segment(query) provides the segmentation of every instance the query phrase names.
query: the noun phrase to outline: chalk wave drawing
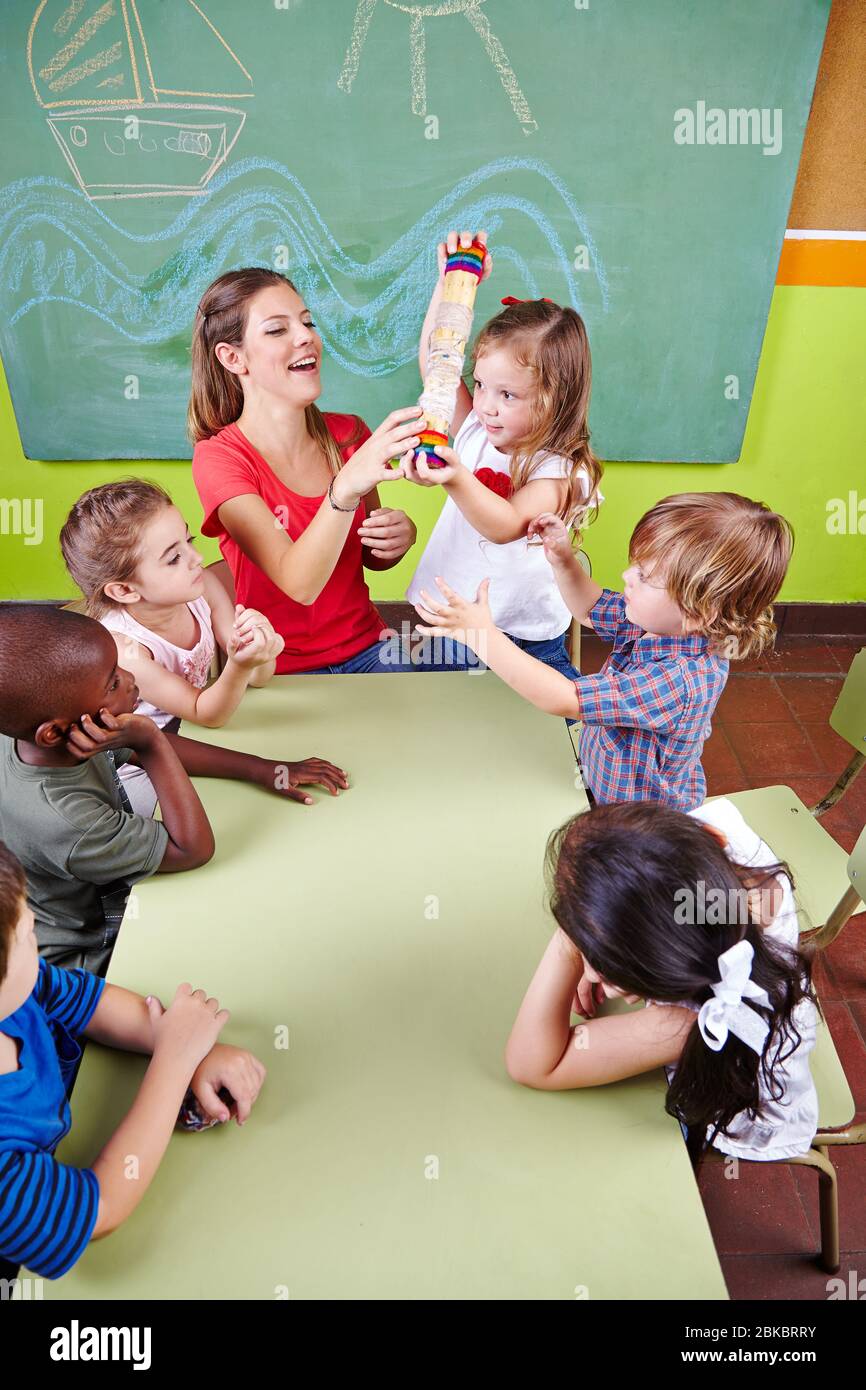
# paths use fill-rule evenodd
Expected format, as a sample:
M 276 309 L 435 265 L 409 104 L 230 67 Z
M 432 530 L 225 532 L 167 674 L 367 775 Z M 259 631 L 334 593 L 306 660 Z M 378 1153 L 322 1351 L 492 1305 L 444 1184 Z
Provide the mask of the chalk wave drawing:
M 40 0 L 26 38 L 28 71 L 35 98 L 49 113 L 46 122 L 82 192 L 92 199 L 202 195 L 216 171 L 225 163 L 244 126 L 245 111 L 224 103 L 253 96 L 251 75 L 195 0 L 54 0 Z M 179 98 L 214 98 L 218 104 Z
M 385 4 L 410 16 L 409 38 L 410 54 L 410 83 L 413 114 L 423 117 L 427 115 L 427 76 L 425 20 L 458 14 L 464 15 L 479 37 L 508 97 L 515 115 L 527 136 L 539 129 L 501 42 L 493 33 L 486 15 L 480 8 L 487 0 L 444 0 L 431 4 L 403 3 L 399 0 L 384 0 Z M 378 0 L 358 0 L 353 29 L 338 82 L 339 89 L 351 93 Z
M 198 300 L 209 281 L 226 268 L 248 264 L 273 264 L 275 245 L 287 245 L 290 277 L 312 307 L 328 353 L 349 371 L 362 376 L 384 377 L 416 356 L 418 331 L 436 272 L 435 247 L 447 227 L 456 225 L 488 228 L 505 288 L 530 298 L 552 293 L 554 266 L 565 294 L 560 297 L 586 312 L 584 298 L 591 281 L 591 309 L 608 310 L 608 282 L 587 224 L 567 187 L 550 167 L 536 160 L 511 158 L 490 162 L 460 181 L 389 248 L 367 264 L 355 259 L 336 241 L 300 181 L 281 165 L 260 159 L 240 161 L 214 179 L 206 199 L 189 203 L 169 227 L 147 234 L 131 234 L 70 186 L 48 178 L 26 179 L 3 188 L 0 218 L 0 307 L 7 344 L 15 327 L 40 307 L 60 302 L 97 317 L 122 337 L 138 343 L 159 343 L 176 334 L 188 335 Z M 568 246 L 577 238 L 589 251 L 592 270 L 575 276 L 571 259 L 549 214 L 558 203 L 558 219 L 568 218 Z M 131 264 L 142 264 L 142 245 L 167 243 L 171 253 L 147 275 L 136 274 L 112 247 L 120 237 Z M 542 287 L 527 259 L 509 240 L 519 228 L 521 241 L 546 268 Z M 514 184 L 532 189 L 534 200 L 511 191 Z M 368 302 L 357 304 L 358 293 L 371 286 Z

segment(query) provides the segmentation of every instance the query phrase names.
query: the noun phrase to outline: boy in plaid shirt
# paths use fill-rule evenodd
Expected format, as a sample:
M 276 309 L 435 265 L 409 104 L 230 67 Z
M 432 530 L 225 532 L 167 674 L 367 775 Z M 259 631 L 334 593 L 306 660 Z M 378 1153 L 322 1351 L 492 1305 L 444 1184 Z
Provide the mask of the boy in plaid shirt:
M 771 646 L 775 632 L 771 606 L 784 580 L 794 540 L 789 523 L 764 505 L 731 493 L 689 493 L 663 499 L 640 520 L 631 539 L 623 594 L 604 589 L 584 573 L 562 520 L 548 513 L 530 522 L 526 536 L 540 536 L 561 593 L 573 616 L 614 646 L 600 673 L 571 680 L 521 651 L 492 624 L 484 580 L 474 602 L 466 601 L 437 578 L 444 601 L 425 594 L 417 610 L 426 624 L 419 632 L 453 637 L 467 645 L 512 688 L 545 712 L 581 720 L 580 757 L 586 785 L 596 803 L 653 799 L 688 812 L 704 802 L 707 782 L 699 760 L 711 717 L 728 677 L 729 658 L 742 659 Z

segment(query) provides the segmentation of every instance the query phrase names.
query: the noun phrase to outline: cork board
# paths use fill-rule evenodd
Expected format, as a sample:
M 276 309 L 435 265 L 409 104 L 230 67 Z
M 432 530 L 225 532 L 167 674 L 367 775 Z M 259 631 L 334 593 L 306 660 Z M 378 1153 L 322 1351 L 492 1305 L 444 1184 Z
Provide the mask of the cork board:
M 788 225 L 793 228 L 866 232 L 866 4 L 861 0 L 833 0 L 797 177 Z

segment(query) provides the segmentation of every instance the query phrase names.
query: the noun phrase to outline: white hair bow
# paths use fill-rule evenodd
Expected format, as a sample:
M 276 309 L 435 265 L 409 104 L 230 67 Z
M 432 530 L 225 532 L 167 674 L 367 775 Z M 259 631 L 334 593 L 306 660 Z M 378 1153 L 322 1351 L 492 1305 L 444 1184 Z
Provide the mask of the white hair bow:
M 754 952 L 752 945 L 744 938 L 717 958 L 721 977 L 712 987 L 714 996 L 703 1004 L 698 1015 L 698 1025 L 705 1043 L 712 1051 L 720 1051 L 727 1040 L 728 1033 L 732 1032 L 760 1056 L 769 1030 L 769 1023 L 742 1002 L 745 997 L 765 1006 L 770 1006 L 769 994 L 751 980 L 750 973 Z

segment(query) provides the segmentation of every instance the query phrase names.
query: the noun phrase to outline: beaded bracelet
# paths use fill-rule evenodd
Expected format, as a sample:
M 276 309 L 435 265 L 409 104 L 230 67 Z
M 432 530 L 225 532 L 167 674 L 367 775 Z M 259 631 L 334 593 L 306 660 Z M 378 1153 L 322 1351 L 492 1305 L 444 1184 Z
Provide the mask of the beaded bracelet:
M 334 499 L 332 491 L 335 479 L 332 477 L 328 491 L 328 498 L 333 509 L 342 512 L 347 513 L 354 512 L 357 506 L 345 507 L 340 506 Z

